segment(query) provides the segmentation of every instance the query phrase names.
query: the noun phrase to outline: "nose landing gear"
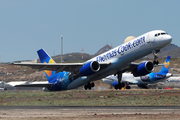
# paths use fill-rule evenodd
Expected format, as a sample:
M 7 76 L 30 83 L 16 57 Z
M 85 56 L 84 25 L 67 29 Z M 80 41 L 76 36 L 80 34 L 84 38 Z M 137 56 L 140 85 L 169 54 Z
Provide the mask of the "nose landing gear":
M 158 65 L 159 63 L 158 58 L 158 54 L 157 53 L 161 50 L 156 50 L 153 52 L 154 58 L 153 63 L 154 65 Z

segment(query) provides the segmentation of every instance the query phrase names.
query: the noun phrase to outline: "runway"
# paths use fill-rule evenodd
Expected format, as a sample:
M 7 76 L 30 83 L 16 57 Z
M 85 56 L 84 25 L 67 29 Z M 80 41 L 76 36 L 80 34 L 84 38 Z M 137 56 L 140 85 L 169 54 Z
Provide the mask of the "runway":
M 148 120 L 157 119 L 155 120 L 168 119 L 179 119 L 180 117 L 180 106 L 0 106 L 0 119 L 3 120 L 36 120 L 53 119 L 74 120 L 105 120 L 103 119 L 110 120 L 128 119 L 135 120 L 140 120 L 140 119 L 144 120 L 144 119 Z
M 0 106 L 0 109 L 75 109 L 73 110 L 80 109 L 108 109 L 106 110 L 111 109 L 124 109 L 122 110 L 129 109 L 158 109 L 156 110 L 161 109 L 161 110 L 172 109 L 179 109 L 180 111 L 180 106 Z

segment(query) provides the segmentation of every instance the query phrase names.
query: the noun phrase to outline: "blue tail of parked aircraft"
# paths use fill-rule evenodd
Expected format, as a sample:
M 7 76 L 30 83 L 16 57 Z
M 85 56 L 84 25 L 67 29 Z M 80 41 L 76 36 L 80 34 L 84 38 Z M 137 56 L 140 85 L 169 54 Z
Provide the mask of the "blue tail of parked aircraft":
M 159 73 L 168 73 L 169 71 L 170 59 L 172 58 L 169 56 L 168 55 L 164 63 L 165 64 L 162 68 Z
M 46 64 L 50 63 L 55 64 L 55 61 L 50 57 L 46 51 L 43 50 L 45 49 L 41 49 L 36 52 L 38 53 L 41 63 L 48 63 Z M 55 71 L 53 71 L 45 70 L 45 73 L 47 78 L 49 82 L 50 84 L 51 82 L 57 75 L 56 76 Z

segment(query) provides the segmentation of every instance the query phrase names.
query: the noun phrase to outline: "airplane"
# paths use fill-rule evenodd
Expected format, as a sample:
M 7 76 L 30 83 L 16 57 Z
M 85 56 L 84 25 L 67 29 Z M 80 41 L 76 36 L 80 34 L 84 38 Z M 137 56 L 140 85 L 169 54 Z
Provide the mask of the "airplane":
M 158 83 L 155 85 L 155 86 L 159 88 L 169 87 L 172 88 L 180 88 L 180 77 L 171 77 L 166 80 Z
M 16 86 L 23 84 L 27 84 L 25 85 L 31 84 L 31 86 L 34 84 L 45 84 L 49 82 L 47 81 L 41 81 L 35 82 L 21 81 L 17 81 L 13 82 L 15 81 L 7 82 L 8 83 L 2 82 L 0 80 L 0 88 L 4 88 L 4 90 L 40 90 L 44 87 L 35 87 L 37 88 L 31 87 L 26 88 L 28 87 L 20 87 L 16 88 L 15 86 Z
M 93 81 L 99 80 L 108 76 L 112 74 L 118 74 L 118 88 L 121 89 L 125 85 L 121 82 L 122 74 L 127 71 L 131 71 L 134 76 L 141 76 L 149 74 L 153 70 L 154 64 L 152 63 L 158 64 L 155 60 L 155 62 L 148 61 L 140 63 L 135 63 L 131 62 L 150 54 L 153 53 L 157 54 L 160 50 L 172 42 L 172 37 L 166 32 L 162 30 L 155 30 L 146 33 L 140 36 L 125 42 L 125 43 L 114 48 L 91 59 L 82 63 L 57 63 L 49 56 L 47 52 L 43 49 L 38 50 L 37 52 L 39 56 L 41 63 L 12 63 L 12 65 L 28 66 L 35 69 L 44 70 L 47 77 L 49 83 L 43 85 L 41 84 L 33 84 L 34 87 L 44 86 L 46 90 L 51 91 L 60 91 L 74 89 L 84 85 L 84 89 L 90 89 L 95 86 Z
M 125 85 L 126 83 L 126 89 L 130 89 L 131 87 L 128 85 L 133 84 L 138 85 L 138 87 L 147 89 L 148 88 L 147 85 L 149 84 L 153 84 L 164 81 L 164 80 L 169 79 L 170 79 L 170 77 L 174 74 L 169 73 L 169 69 L 170 61 L 171 57 L 169 56 L 168 55 L 164 63 L 164 64 L 159 72 L 155 72 L 149 73 L 150 74 L 144 76 L 134 77 L 133 74 L 129 73 L 123 73 L 122 77 L 122 81 Z M 104 83 L 108 84 L 112 86 L 116 89 L 118 89 L 117 84 L 118 86 L 118 80 L 117 76 L 111 75 L 107 77 L 102 79 Z

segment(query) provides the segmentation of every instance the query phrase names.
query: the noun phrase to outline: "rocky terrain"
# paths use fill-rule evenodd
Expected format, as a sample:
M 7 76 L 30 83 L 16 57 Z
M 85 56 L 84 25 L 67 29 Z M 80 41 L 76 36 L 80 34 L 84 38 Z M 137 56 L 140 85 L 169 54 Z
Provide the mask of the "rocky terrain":
M 15 81 L 45 81 L 47 80 L 45 75 L 43 71 L 38 72 L 38 71 L 33 69 L 29 67 L 24 67 L 16 66 L 8 64 L 0 64 L 0 81 L 8 82 Z

